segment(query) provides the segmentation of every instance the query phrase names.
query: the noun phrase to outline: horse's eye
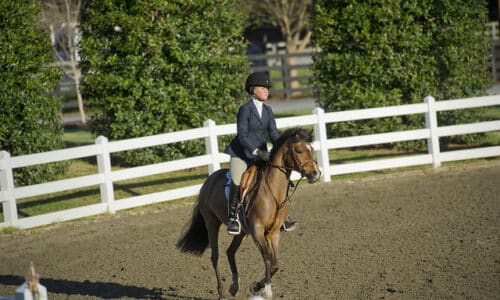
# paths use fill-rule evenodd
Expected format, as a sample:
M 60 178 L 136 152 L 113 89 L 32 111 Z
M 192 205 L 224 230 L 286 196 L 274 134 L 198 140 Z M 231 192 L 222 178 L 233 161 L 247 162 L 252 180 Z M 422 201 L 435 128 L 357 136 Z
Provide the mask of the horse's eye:
M 302 150 L 298 148 L 296 148 L 294 149 L 297 154 L 302 154 Z

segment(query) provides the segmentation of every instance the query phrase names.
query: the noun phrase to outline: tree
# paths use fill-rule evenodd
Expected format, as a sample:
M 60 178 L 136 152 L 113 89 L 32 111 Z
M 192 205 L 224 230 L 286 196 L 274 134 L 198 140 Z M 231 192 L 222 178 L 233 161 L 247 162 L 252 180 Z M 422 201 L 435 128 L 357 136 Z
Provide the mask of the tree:
M 312 0 L 297 1 L 289 0 L 259 0 L 255 1 L 241 1 L 240 4 L 248 19 L 249 26 L 259 26 L 265 24 L 277 26 L 280 30 L 286 43 L 286 49 L 288 53 L 302 52 L 309 42 L 312 34 L 307 25 L 309 20 Z
M 7 0 L 0 3 L 0 69 L 0 148 L 15 156 L 59 149 L 63 147 L 62 128 L 60 113 L 61 105 L 60 100 L 51 93 L 61 77 L 61 73 L 55 65 L 48 34 L 39 24 L 39 15 L 41 8 L 36 2 Z M 14 175 L 18 184 L 32 184 L 47 180 L 64 171 L 66 165 L 58 163 L 47 165 L 16 169 Z
M 244 92 L 244 80 L 249 70 L 249 63 L 245 55 L 245 44 L 241 38 L 242 18 L 236 8 L 234 1 L 210 0 L 189 1 L 185 0 L 167 1 L 159 0 L 115 1 L 110 0 L 102 2 L 94 1 L 89 3 L 82 16 L 82 33 L 81 52 L 84 94 L 89 107 L 98 112 L 90 123 L 92 131 L 114 140 L 145 136 L 198 127 L 209 118 L 219 123 L 234 121 L 240 98 Z M 121 153 L 115 157 L 123 163 L 139 164 L 178 158 L 194 153 L 204 153 L 203 140 L 195 143 L 184 143 L 140 151 Z
M 240 5 L 248 18 L 249 26 L 258 26 L 266 24 L 278 27 L 285 41 L 287 53 L 299 53 L 304 51 L 305 47 L 309 44 L 312 33 L 308 26 L 312 4 L 312 0 L 294 1 L 296 0 L 263 0 L 249 1 L 241 0 Z M 297 58 L 291 57 L 288 61 L 288 65 L 294 65 Z M 300 83 L 297 81 L 292 81 L 292 87 L 297 87 Z M 291 69 L 291 76 L 296 76 L 296 70 Z
M 319 89 L 318 102 L 326 111 L 335 111 L 414 103 L 421 103 L 424 95 L 429 94 L 443 100 L 484 94 L 489 82 L 487 71 L 489 48 L 483 33 L 486 16 L 485 3 L 478 1 L 420 1 L 380 0 L 367 2 L 351 0 L 345 1 L 317 0 L 314 5 L 313 22 L 314 44 L 323 50 L 314 56 L 313 70 L 316 84 Z M 362 122 L 333 124 L 331 129 L 338 135 L 345 136 L 423 127 L 423 117 L 419 115 L 372 120 Z M 460 120 L 476 121 L 482 115 L 478 110 L 439 114 L 440 125 L 447 125 Z
M 81 122 L 84 124 L 86 123 L 86 115 L 80 88 L 81 82 L 81 73 L 78 60 L 78 51 L 77 47 L 78 29 L 81 6 L 81 0 L 45 0 L 43 8 L 43 22 L 49 27 L 52 43 L 54 47 L 54 54 L 58 63 L 67 76 L 74 82 Z

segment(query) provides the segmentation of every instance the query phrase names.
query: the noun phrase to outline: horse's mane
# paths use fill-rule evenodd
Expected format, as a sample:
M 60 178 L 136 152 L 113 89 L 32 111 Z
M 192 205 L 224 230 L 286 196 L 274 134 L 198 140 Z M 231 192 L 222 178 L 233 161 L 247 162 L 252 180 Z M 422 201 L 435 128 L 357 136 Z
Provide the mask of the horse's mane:
M 303 140 L 309 143 L 311 143 L 313 139 L 311 131 L 305 129 L 300 127 L 295 127 L 287 129 L 285 132 L 284 131 L 281 135 L 278 139 L 278 140 L 274 142 L 272 151 L 271 152 L 271 157 L 273 157 L 276 151 L 281 148 L 284 144 L 288 142 L 293 143 Z

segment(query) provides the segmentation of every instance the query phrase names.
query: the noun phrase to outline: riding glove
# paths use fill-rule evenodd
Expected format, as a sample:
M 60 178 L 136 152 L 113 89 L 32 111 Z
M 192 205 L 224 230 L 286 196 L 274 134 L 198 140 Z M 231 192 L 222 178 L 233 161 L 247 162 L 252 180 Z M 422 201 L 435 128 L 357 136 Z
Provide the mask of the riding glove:
M 268 161 L 270 157 L 270 153 L 266 151 L 258 149 L 256 155 L 261 159 L 265 161 Z

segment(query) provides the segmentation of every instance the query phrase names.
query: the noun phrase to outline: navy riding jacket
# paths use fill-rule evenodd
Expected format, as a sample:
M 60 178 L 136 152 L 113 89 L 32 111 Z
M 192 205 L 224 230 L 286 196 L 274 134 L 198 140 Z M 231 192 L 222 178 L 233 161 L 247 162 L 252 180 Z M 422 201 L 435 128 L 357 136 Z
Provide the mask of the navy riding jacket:
M 279 138 L 279 134 L 271 107 L 263 103 L 262 112 L 262 117 L 259 117 L 259 114 L 252 100 L 251 100 L 239 107 L 237 118 L 237 136 L 231 141 L 229 146 L 224 151 L 224 153 L 241 158 L 241 159 L 250 164 L 258 158 L 251 153 L 257 148 L 268 152 L 267 143 L 269 140 L 273 143 Z

